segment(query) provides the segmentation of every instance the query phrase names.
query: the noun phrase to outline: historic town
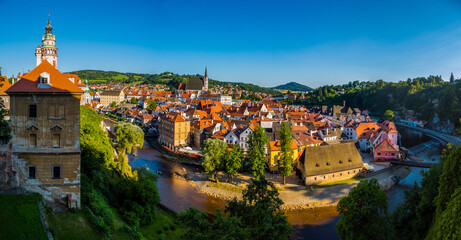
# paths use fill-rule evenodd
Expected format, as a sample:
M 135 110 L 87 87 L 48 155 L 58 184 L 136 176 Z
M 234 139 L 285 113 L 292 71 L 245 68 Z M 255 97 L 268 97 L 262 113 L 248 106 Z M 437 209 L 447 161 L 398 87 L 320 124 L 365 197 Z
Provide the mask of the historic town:
M 304 81 L 315 89 L 291 80 L 269 82 L 233 81 L 225 72 L 221 63 L 199 61 L 187 67 L 188 71 L 163 68 L 157 73 L 136 73 L 105 65 L 91 67 L 111 70 L 84 70 L 88 65 L 75 65 L 72 54 L 80 54 L 69 47 L 73 44 L 62 15 L 48 14 L 40 17 L 43 21 L 27 34 L 33 44 L 22 50 L 26 53 L 18 64 L 16 60 L 6 61 L 10 53 L 1 51 L 0 73 L 0 209 L 0 239 L 460 239 L 461 164 L 461 82 L 456 77 L 460 72 L 390 81 L 377 80 L 322 82 Z M 0 49 L 7 49 L 8 42 L 0 42 Z

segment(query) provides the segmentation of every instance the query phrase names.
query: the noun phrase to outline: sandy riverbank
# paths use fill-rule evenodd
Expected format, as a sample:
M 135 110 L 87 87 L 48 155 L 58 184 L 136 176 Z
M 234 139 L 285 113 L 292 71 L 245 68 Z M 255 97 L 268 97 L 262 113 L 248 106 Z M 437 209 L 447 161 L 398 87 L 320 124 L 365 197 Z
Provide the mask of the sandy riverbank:
M 281 184 L 282 180 L 279 176 L 271 174 L 267 174 L 267 179 L 273 182 L 279 191 L 280 197 L 285 204 L 281 207 L 286 210 L 291 209 L 304 209 L 333 206 L 337 205 L 340 199 L 348 194 L 352 188 L 356 186 L 359 181 L 351 183 L 322 188 L 311 188 L 298 184 L 294 176 L 287 177 L 285 185 Z M 227 200 L 235 198 L 242 199 L 242 192 L 250 182 L 251 176 L 247 174 L 239 174 L 234 177 L 233 183 L 229 183 L 227 175 L 223 173 L 218 173 L 219 183 L 215 183 L 209 180 L 208 175 L 203 173 L 190 173 L 186 176 L 190 179 L 189 183 L 193 185 L 206 194 Z M 383 190 L 388 190 L 396 183 L 390 178 L 393 176 L 399 176 L 402 180 L 410 173 L 410 169 L 406 167 L 392 167 L 374 176 L 379 182 Z

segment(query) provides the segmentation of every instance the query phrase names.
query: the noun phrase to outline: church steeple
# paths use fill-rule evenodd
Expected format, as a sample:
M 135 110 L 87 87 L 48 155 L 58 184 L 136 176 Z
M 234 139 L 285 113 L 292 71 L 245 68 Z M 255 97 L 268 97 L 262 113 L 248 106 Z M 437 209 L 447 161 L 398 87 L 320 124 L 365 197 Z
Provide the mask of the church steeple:
M 205 69 L 204 82 L 203 87 L 203 91 L 208 91 L 208 79 L 207 70 L 207 66 Z

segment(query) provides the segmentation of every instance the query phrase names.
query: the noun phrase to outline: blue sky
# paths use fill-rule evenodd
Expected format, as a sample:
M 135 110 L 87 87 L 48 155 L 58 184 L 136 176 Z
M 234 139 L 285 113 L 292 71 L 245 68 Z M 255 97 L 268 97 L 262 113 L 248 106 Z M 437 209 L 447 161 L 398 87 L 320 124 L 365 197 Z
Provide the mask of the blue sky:
M 447 80 L 451 71 L 457 77 L 461 77 L 461 2 L 453 0 L 425 1 L 400 1 L 396 0 L 380 1 L 334 1 L 330 0 L 278 1 L 199 1 L 80 1 L 73 3 L 66 1 L 40 1 L 0 0 L 2 15 L 0 39 L 0 64 L 3 75 L 11 76 L 23 70 L 32 69 L 35 65 L 34 50 L 41 42 L 49 9 L 57 41 L 59 70 L 64 72 L 85 69 L 111 70 L 124 72 L 157 73 L 168 71 L 183 74 L 202 73 L 207 65 L 210 78 L 221 80 L 249 82 L 268 87 L 293 81 L 314 87 L 330 84 L 341 84 L 356 80 L 377 80 L 396 81 L 419 76 L 440 75 Z

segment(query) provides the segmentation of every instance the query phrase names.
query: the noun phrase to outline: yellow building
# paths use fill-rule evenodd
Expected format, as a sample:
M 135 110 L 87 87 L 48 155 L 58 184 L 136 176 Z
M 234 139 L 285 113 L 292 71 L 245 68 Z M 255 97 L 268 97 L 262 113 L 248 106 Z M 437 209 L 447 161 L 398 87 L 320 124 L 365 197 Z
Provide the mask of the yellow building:
M 123 91 L 121 90 L 112 90 L 108 91 L 103 91 L 100 95 L 100 101 L 103 106 L 110 106 L 114 101 L 116 104 L 120 104 L 123 101 L 125 100 L 125 95 Z
M 171 112 L 163 116 L 160 121 L 158 129 L 159 133 L 159 142 L 173 150 L 175 150 L 181 146 L 185 146 L 189 145 L 190 139 L 190 121 L 186 121 L 179 113 L 175 112 Z
M 277 171 L 278 169 L 278 161 L 281 156 L 280 141 L 270 141 L 269 144 L 270 145 L 269 150 L 270 150 L 266 158 L 267 163 L 270 171 Z M 295 140 L 292 140 L 292 142 L 291 147 L 293 151 L 293 156 L 292 154 L 293 160 L 293 164 L 297 162 L 298 158 L 298 153 L 299 153 L 297 144 Z

